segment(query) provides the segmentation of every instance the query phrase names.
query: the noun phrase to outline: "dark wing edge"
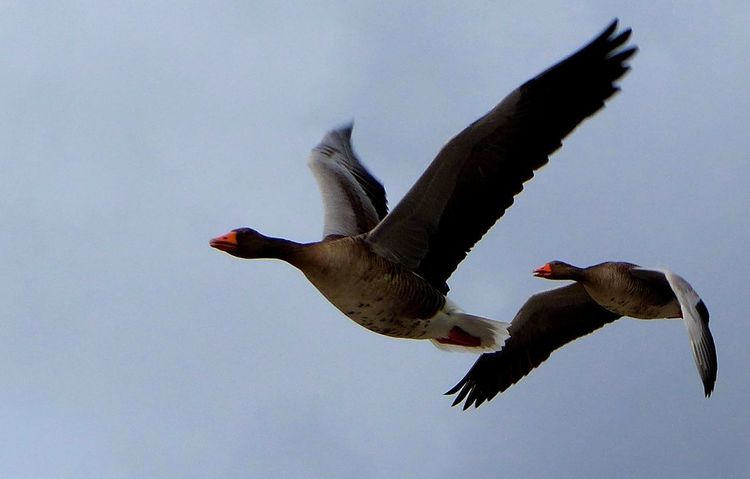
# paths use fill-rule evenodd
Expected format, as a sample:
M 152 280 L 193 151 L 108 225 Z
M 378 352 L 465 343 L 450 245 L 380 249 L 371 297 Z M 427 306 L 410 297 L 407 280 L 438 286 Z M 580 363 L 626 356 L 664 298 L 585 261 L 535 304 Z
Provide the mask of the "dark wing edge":
M 714 388 L 717 376 L 718 365 L 716 349 L 712 333 L 709 328 L 709 312 L 703 300 L 699 300 L 696 307 L 701 319 L 700 328 L 700 332 L 696 335 L 696 339 L 691 341 L 694 357 L 704 388 L 705 397 L 710 397 Z
M 435 159 L 403 199 L 367 238 L 376 252 L 411 269 L 445 292 L 447 280 L 472 247 L 504 213 L 536 170 L 548 162 L 548 156 L 561 146 L 562 139 L 587 117 L 598 111 L 619 88 L 614 84 L 629 68 L 625 63 L 636 51 L 635 47 L 621 49 L 630 36 L 629 28 L 615 35 L 617 20 L 589 44 L 512 92 L 488 113 L 458 134 L 443 147 Z
M 344 150 L 343 153 L 346 157 L 353 159 L 351 171 L 358 183 L 363 189 L 370 200 L 378 215 L 378 220 L 382 220 L 388 213 L 388 208 L 385 188 L 379 180 L 375 178 L 359 159 L 353 150 L 351 142 L 351 137 L 354 125 L 352 121 L 336 130 L 333 130 L 342 137 L 341 145 Z
M 311 152 L 308 164 L 318 184 L 323 202 L 325 213 L 324 237 L 328 238 L 354 235 L 368 232 L 378 224 L 387 214 L 388 210 L 385 190 L 383 186 L 358 159 L 351 146 L 352 122 L 339 128 L 329 131 Z
M 509 328 L 510 336 L 501 351 L 482 354 L 469 371 L 446 395 L 458 394 L 451 406 L 455 406 L 464 401 L 463 411 L 474 405 L 476 407 L 490 400 L 516 383 L 545 361 L 554 351 L 579 338 L 589 334 L 620 317 L 598 305 L 578 283 L 562 287 L 536 294 L 530 297 L 517 313 Z
M 628 28 L 615 36 L 618 20 L 614 20 L 598 37 L 575 53 L 524 84 L 518 90 L 519 96 L 513 112 L 515 119 L 510 123 L 502 122 L 480 139 L 468 129 L 454 140 L 463 143 L 462 135 L 473 136 L 469 155 L 477 159 L 467 162 L 481 165 L 477 172 L 461 172 L 458 192 L 462 183 L 469 185 L 467 193 L 472 196 L 469 207 L 462 201 L 456 201 L 462 208 L 453 208 L 448 204 L 431 242 L 429 250 L 416 271 L 438 285 L 445 282 L 471 249 L 514 202 L 514 197 L 523 190 L 523 184 L 534 176 L 534 171 L 545 165 L 550 155 L 562 146 L 562 140 L 580 123 L 604 107 L 604 102 L 620 89 L 614 83 L 630 69 L 625 63 L 637 50 L 636 46 L 617 51 L 630 37 L 632 31 Z M 499 176 L 501 196 L 496 195 L 497 188 L 481 188 L 478 195 L 471 183 L 488 184 L 482 177 Z M 478 122 L 497 122 L 492 111 Z M 462 236 L 458 239 L 451 233 L 460 229 Z M 491 161 L 499 156 L 503 157 L 503 162 Z

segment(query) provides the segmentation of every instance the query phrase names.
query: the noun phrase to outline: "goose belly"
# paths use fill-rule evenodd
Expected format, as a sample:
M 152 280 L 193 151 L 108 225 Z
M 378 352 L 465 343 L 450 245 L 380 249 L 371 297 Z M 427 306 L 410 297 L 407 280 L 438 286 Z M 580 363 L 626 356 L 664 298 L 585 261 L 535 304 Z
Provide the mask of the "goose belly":
M 407 278 L 387 273 L 383 274 L 372 274 L 372 272 L 359 272 L 351 270 L 343 274 L 322 278 L 308 277 L 313 284 L 333 305 L 354 322 L 374 332 L 393 337 L 417 339 L 424 338 L 427 333 L 431 318 L 439 312 L 445 301 L 442 296 L 427 285 L 418 285 L 422 279 L 417 277 Z
M 651 319 L 676 318 L 682 316 L 677 301 L 670 301 L 666 303 L 656 301 L 646 295 L 627 290 L 602 292 L 586 288 L 592 298 L 601 306 L 610 311 L 620 315 L 640 319 Z
M 350 297 L 336 298 L 328 298 L 330 302 L 349 318 L 358 324 L 374 332 L 393 337 L 417 339 L 426 336 L 430 322 L 430 318 L 420 318 L 409 315 L 399 308 L 388 304 L 382 296 L 362 296 L 354 300 Z

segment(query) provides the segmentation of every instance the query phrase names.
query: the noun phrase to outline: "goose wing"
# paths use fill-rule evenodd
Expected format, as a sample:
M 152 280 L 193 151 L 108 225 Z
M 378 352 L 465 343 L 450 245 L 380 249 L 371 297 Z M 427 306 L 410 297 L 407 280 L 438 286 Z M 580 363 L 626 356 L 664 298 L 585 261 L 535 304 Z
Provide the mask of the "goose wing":
M 520 380 L 547 359 L 553 351 L 614 321 L 620 316 L 601 307 L 592 299 L 580 284 L 576 283 L 570 285 L 536 294 L 530 297 L 518 312 L 509 327 L 510 338 L 506 342 L 502 350 L 481 355 L 463 379 L 445 394 L 458 394 L 453 403 L 453 407 L 465 400 L 463 410 L 469 408 L 472 404 L 476 407 L 493 398 Z
M 523 183 L 531 178 L 534 171 L 547 163 L 549 155 L 561 146 L 561 142 L 577 125 L 603 107 L 605 101 L 619 89 L 614 83 L 630 68 L 625 63 L 636 51 L 635 47 L 621 49 L 630 36 L 630 29 L 618 33 L 616 20 L 596 38 L 577 52 L 524 84 L 512 92 L 487 114 L 473 123 L 445 145 L 428 168 L 396 207 L 368 236 L 368 241 L 376 252 L 415 271 L 443 291 L 447 293 L 446 281 L 471 248 L 512 204 L 514 196 L 522 190 Z
M 714 341 L 709 326 L 709 313 L 705 304 L 689 283 L 683 278 L 672 271 L 659 269 L 634 268 L 631 272 L 634 276 L 649 279 L 668 282 L 668 283 L 679 303 L 683 319 L 687 328 L 695 362 L 704 387 L 704 396 L 709 397 L 713 391 L 717 375 L 717 356 Z
M 370 231 L 386 216 L 388 209 L 384 187 L 364 166 L 355 155 L 351 146 L 351 134 L 354 125 L 350 124 L 328 132 L 321 141 L 311 152 L 308 163 L 317 181 L 324 205 L 325 214 L 324 227 L 324 237 L 352 236 Z

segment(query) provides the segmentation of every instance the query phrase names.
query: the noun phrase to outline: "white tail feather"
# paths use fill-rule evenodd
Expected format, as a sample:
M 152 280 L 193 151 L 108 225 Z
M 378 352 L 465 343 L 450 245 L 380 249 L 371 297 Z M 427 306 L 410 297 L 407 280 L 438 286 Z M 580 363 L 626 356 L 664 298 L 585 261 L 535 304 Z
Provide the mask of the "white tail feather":
M 436 339 L 431 339 L 432 343 L 438 348 L 443 350 L 461 352 L 479 353 L 492 352 L 502 349 L 505 342 L 510 336 L 508 331 L 509 323 L 502 322 L 489 319 L 460 312 L 454 310 L 444 317 L 443 325 L 446 333 L 439 337 L 446 337 L 448 332 L 454 327 L 458 327 L 464 332 L 476 338 L 480 338 L 480 345 L 476 346 L 468 346 L 441 342 Z

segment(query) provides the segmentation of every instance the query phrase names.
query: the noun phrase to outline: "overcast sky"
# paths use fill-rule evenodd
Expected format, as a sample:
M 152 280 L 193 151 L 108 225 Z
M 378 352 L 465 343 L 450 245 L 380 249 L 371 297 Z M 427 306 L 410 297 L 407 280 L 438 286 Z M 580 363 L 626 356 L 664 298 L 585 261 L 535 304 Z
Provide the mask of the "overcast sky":
M 748 270 L 749 221 L 750 7 L 747 2 L 596 2 L 559 1 L 447 3 L 336 2 L 280 6 L 278 2 L 1 2 L 0 7 L 0 256 L 2 260 L 0 338 L 0 477 L 6 478 L 487 477 L 744 477 L 750 468 Z M 354 118 L 354 148 L 386 188 L 394 206 L 447 139 L 494 106 L 509 91 L 589 41 L 616 16 L 640 48 L 619 94 L 602 111 L 575 131 L 451 278 L 451 298 L 471 313 L 508 321 L 531 293 L 561 285 L 531 277 L 532 269 L 554 258 L 584 265 L 612 259 L 671 268 L 687 278 L 708 304 L 720 364 L 714 396 L 705 400 L 682 323 L 622 320 L 563 349 L 523 381 L 478 410 L 463 412 L 442 395 L 474 364 L 474 355 L 440 352 L 429 343 L 390 339 L 366 331 L 341 315 L 294 268 L 279 262 L 242 261 L 208 248 L 208 239 L 241 225 L 303 242 L 320 239 L 323 213 L 317 187 L 305 164 L 308 152 L 327 130 Z

